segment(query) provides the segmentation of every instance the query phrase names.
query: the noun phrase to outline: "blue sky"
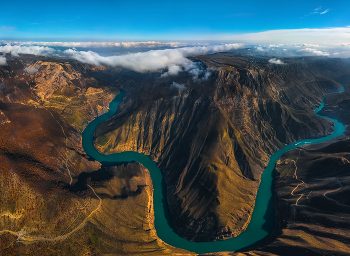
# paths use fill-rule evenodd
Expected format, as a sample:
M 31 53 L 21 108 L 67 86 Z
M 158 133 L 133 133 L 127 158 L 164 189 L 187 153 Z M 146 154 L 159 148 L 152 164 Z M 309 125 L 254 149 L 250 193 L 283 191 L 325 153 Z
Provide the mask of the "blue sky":
M 0 39 L 26 39 L 33 40 L 37 39 L 54 40 L 153 40 L 176 40 L 221 39 L 222 35 L 232 35 L 261 32 L 269 30 L 313 28 L 322 28 L 345 27 L 350 26 L 350 1 L 260 1 L 223 1 L 219 0 L 213 1 L 141 1 L 122 1 L 6 1 L 1 3 L 2 11 L 0 17 Z

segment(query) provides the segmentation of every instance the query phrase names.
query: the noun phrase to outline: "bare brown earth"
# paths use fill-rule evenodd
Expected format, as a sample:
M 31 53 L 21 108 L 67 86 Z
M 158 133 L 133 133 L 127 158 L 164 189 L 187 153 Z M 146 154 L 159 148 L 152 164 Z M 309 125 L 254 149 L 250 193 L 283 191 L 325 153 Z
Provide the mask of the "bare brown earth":
M 136 163 L 101 169 L 101 164 L 89 158 L 82 149 L 80 131 L 97 115 L 106 111 L 110 100 L 120 91 L 116 88 L 104 86 L 105 80 L 92 78 L 88 73 L 94 75 L 99 69 L 73 62 L 48 59 L 42 60 L 28 56 L 17 59 L 8 59 L 9 66 L 1 67 L 0 112 L 0 255 L 108 255 L 131 254 L 174 255 L 190 255 L 186 251 L 168 246 L 157 237 L 153 224 L 152 184 L 147 170 Z M 25 66 L 35 67 L 39 70 L 34 74 L 26 74 Z M 25 231 L 25 235 L 19 236 L 18 231 Z
M 119 92 L 119 89 L 111 84 L 106 85 L 104 80 L 94 78 L 93 74 L 96 69 L 73 61 L 60 61 L 47 58 L 39 60 L 28 57 L 24 59 L 8 59 L 8 66 L 2 67 L 0 98 L 3 102 L 20 103 L 53 110 L 67 120 L 67 122 L 80 132 L 82 132 L 88 123 L 93 120 L 96 116 L 107 112 L 109 103 Z M 28 73 L 27 70 L 38 70 L 33 73 Z

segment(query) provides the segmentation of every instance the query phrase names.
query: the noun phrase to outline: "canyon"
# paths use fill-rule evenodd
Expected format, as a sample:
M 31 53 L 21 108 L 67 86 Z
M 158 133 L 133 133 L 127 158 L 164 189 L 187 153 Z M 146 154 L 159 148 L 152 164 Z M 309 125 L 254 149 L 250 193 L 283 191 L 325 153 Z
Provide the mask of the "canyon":
M 237 236 L 245 229 L 250 220 L 261 175 L 272 153 L 284 145 L 301 139 L 322 137 L 332 132 L 332 125 L 325 119 L 317 117 L 313 112 L 325 93 L 336 90 L 340 86 L 330 78 L 347 71 L 335 63 L 334 70 L 326 69 L 325 60 L 302 62 L 297 62 L 294 58 L 286 65 L 276 66 L 257 61 L 253 62 L 248 58 L 234 58 L 225 54 L 217 54 L 210 56 L 203 56 L 200 60 L 211 68 L 222 68 L 199 86 L 190 84 L 186 90 L 175 90 L 170 96 L 163 92 L 156 100 L 154 91 L 158 90 L 158 84 L 143 87 L 136 92 L 130 88 L 126 88 L 125 102 L 120 105 L 120 112 L 99 126 L 96 131 L 95 147 L 103 154 L 119 153 L 125 151 L 135 151 L 149 155 L 158 165 L 163 174 L 167 188 L 167 200 L 176 231 L 182 236 L 194 241 L 212 241 Z
M 321 58 L 286 58 L 283 65 L 270 64 L 267 58 L 232 52 L 201 56 L 191 59 L 202 64 L 212 72 L 208 79 L 193 80 L 190 74 L 184 72 L 175 77 L 161 77 L 159 72 L 141 74 L 128 70 L 92 66 L 73 61 L 30 56 L 8 59 L 8 66 L 1 67 L 0 113 L 1 137 L 0 144 L 2 192 L 1 209 L 0 250 L 6 252 L 61 254 L 70 253 L 100 255 L 104 254 L 143 253 L 154 255 L 174 254 L 189 255 L 194 254 L 168 245 L 157 237 L 153 222 L 152 201 L 152 182 L 146 168 L 137 163 L 120 163 L 110 166 L 99 163 L 87 155 L 82 148 L 80 134 L 95 117 L 107 112 L 109 104 L 122 88 L 126 93 L 117 113 L 98 127 L 95 132 L 94 144 L 99 153 L 107 154 L 134 151 L 150 155 L 162 172 L 165 181 L 170 218 L 177 233 L 192 241 L 215 241 L 236 236 L 246 229 L 251 217 L 261 175 L 273 152 L 294 141 L 325 136 L 333 132 L 332 122 L 315 115 L 314 111 L 326 93 L 338 91 L 342 83 L 346 89 L 344 94 L 327 96 L 323 113 L 337 118 L 349 126 L 348 79 L 350 72 L 350 60 Z M 276 229 L 259 248 L 246 254 L 279 254 L 288 247 L 316 253 L 329 252 L 319 243 L 307 243 L 309 235 L 325 237 L 336 247 L 332 252 L 343 253 L 349 236 L 346 230 L 339 230 L 339 236 L 328 235 L 331 227 L 324 227 L 323 220 L 345 226 L 344 218 L 347 207 L 345 174 L 349 159 L 347 141 L 345 137 L 322 145 L 308 146 L 286 153 L 276 167 L 275 190 Z M 326 193 L 328 202 L 339 205 L 339 214 L 319 217 L 300 206 L 314 201 L 313 208 L 322 193 Z M 13 242 L 18 238 L 15 234 L 19 229 L 35 235 L 55 235 L 70 234 L 67 240 Z M 321 181 L 313 170 L 319 168 L 321 162 L 339 166 L 339 170 L 330 173 Z M 300 181 L 310 182 L 310 190 L 291 194 Z M 303 197 L 294 205 L 299 196 L 316 190 L 307 199 Z M 297 180 L 292 171 L 295 162 L 298 166 Z M 296 241 L 300 230 L 306 232 L 305 236 Z M 175 81 L 183 87 L 170 86 Z M 320 153 L 322 160 L 313 161 Z M 34 68 L 36 73 L 26 72 Z M 324 166 L 325 173 L 330 168 Z

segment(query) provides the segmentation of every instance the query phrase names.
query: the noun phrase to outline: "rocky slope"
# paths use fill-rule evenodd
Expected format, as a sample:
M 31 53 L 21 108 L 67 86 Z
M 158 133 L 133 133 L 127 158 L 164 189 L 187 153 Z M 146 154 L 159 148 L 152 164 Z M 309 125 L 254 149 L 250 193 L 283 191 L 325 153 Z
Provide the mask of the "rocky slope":
M 114 255 L 136 253 L 159 255 L 172 255 L 176 253 L 183 255 L 192 255 L 186 251 L 168 246 L 157 237 L 153 224 L 152 184 L 147 170 L 136 163 L 111 167 L 101 167 L 101 164 L 89 158 L 84 152 L 81 145 L 81 136 L 79 132 L 88 122 L 107 109 L 109 102 L 119 91 L 110 80 L 113 72 L 119 72 L 105 69 L 99 69 L 72 61 L 65 61 L 27 56 L 7 60 L 10 65 L 0 68 L 0 229 L 0 255 Z M 77 113 L 84 118 L 76 118 Z
M 279 66 L 268 64 L 267 59 L 258 59 L 232 56 L 227 54 L 217 54 L 196 58 L 210 67 L 217 69 L 208 80 L 201 83 L 189 82 L 188 78 L 179 76 L 177 83 L 186 83 L 187 88 L 183 91 L 163 85 L 170 84 L 170 80 L 160 79 L 152 84 L 145 82 L 136 90 L 131 87 L 127 88 L 126 98 L 117 115 L 108 120 L 97 129 L 95 144 L 99 151 L 105 154 L 115 153 L 130 150 L 149 154 L 158 164 L 163 173 L 167 186 L 167 198 L 174 225 L 178 233 L 191 240 L 200 241 L 210 241 L 235 236 L 244 230 L 250 220 L 260 176 L 272 153 L 286 143 L 305 138 L 321 137 L 332 132 L 332 124 L 324 119 L 316 117 L 313 110 L 320 104 L 323 94 L 340 89 L 340 85 L 330 79 L 350 72 L 348 63 L 338 60 L 311 59 L 308 61 L 291 59 L 285 60 L 286 64 Z
M 332 124 L 312 114 L 324 94 L 338 89 L 340 85 L 330 79 L 349 74 L 349 65 L 341 60 L 303 59 L 285 59 L 286 65 L 278 66 L 268 64 L 267 59 L 244 57 L 225 53 L 195 58 L 215 70 L 207 81 L 192 81 L 191 75 L 183 73 L 176 77 L 159 78 L 159 73 L 138 74 L 132 71 L 93 67 L 74 61 L 28 56 L 7 59 L 8 66 L 0 67 L 0 130 L 0 211 L 0 253 L 6 255 L 110 255 L 133 254 L 160 255 L 192 255 L 193 253 L 174 248 L 162 242 L 156 235 L 153 224 L 152 203 L 152 184 L 147 170 L 136 163 L 105 167 L 90 159 L 82 150 L 80 133 L 89 121 L 106 110 L 110 101 L 122 88 L 127 90 L 126 98 L 116 116 L 99 127 L 95 143 L 98 149 L 105 153 L 133 150 L 150 154 L 158 163 L 167 183 L 169 205 L 175 226 L 179 233 L 192 240 L 215 240 L 238 235 L 249 222 L 261 173 L 272 152 L 289 142 L 307 137 L 318 137 L 332 132 Z M 303 248 L 315 253 L 332 251 L 307 246 L 308 240 L 303 238 L 296 244 L 283 237 L 269 246 L 246 254 L 251 255 L 266 255 L 281 254 L 281 248 Z M 339 229 L 339 236 L 321 235 L 323 241 L 335 245 L 341 243 L 346 244 L 346 234 Z M 184 90 L 171 86 L 173 79 L 186 86 Z M 336 145 L 341 150 L 335 155 L 348 159 L 344 148 Z M 282 229 L 293 215 L 284 215 L 283 225 L 277 226 Z M 294 207 L 285 204 L 283 192 L 279 201 L 282 207 Z M 309 229 L 325 233 L 320 224 Z M 27 231 L 20 237 L 18 231 Z M 330 157 L 323 152 L 321 157 Z
M 262 248 L 262 251 L 269 252 L 279 255 L 348 255 L 350 248 L 350 225 L 349 218 L 350 208 L 349 193 L 350 185 L 349 181 L 350 155 L 350 137 L 344 136 L 329 142 L 311 146 L 304 146 L 289 152 L 282 157 L 276 168 L 275 193 L 275 201 L 277 230 L 281 230 L 276 240 L 270 244 Z
M 350 206 L 349 196 L 350 184 L 350 137 L 345 135 L 324 143 L 302 146 L 284 154 L 275 168 L 274 195 L 276 222 L 276 228 L 265 246 L 260 246 L 259 250 L 237 253 L 219 253 L 214 255 L 349 255 L 350 247 L 350 224 L 349 220 Z M 344 124 L 349 125 L 350 120 L 347 116 L 350 110 L 350 106 L 346 104 L 350 98 L 349 89 L 350 81 L 348 76 L 344 76 L 336 80 L 343 84 L 346 92 L 328 95 L 325 100 L 326 104 L 321 113 L 341 120 Z
M 8 58 L 8 66 L 4 66 L 0 68 L 1 79 L 0 94 L 0 100 L 4 102 L 19 103 L 30 105 L 41 108 L 50 109 L 55 111 L 67 120 L 69 124 L 79 131 L 82 132 L 88 123 L 96 116 L 106 112 L 110 101 L 119 93 L 119 89 L 116 87 L 105 78 L 94 78 L 96 68 L 79 63 L 75 61 L 68 61 L 46 58 L 35 58 L 28 56 L 19 59 L 15 58 Z M 105 72 L 102 68 L 101 73 Z
M 337 81 L 343 85 L 345 90 L 344 93 L 342 93 L 338 95 L 329 95 L 325 100 L 325 107 L 321 110 L 320 114 L 329 116 L 329 117 L 338 119 L 339 120 L 344 124 L 346 125 L 346 130 L 345 134 L 350 135 L 350 81 L 350 77 L 349 75 L 345 75 L 338 78 Z

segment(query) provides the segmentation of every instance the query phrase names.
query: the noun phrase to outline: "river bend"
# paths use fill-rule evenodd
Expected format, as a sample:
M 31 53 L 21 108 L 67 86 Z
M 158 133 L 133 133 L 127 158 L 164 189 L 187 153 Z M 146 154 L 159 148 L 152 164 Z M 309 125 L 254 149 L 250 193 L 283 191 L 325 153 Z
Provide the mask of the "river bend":
M 226 240 L 211 242 L 193 242 L 181 237 L 168 225 L 168 221 L 166 217 L 169 211 L 166 202 L 166 190 L 161 188 L 164 186 L 162 175 L 160 170 L 155 163 L 148 156 L 141 153 L 131 151 L 107 155 L 100 154 L 94 147 L 92 142 L 94 132 L 98 125 L 110 118 L 116 113 L 118 106 L 123 100 L 126 91 L 122 90 L 110 104 L 108 112 L 91 121 L 82 134 L 82 141 L 85 152 L 90 156 L 101 163 L 106 162 L 128 162 L 135 161 L 140 162 L 143 166 L 149 170 L 152 179 L 154 191 L 153 197 L 155 220 L 155 226 L 158 237 L 167 243 L 173 246 L 198 253 L 205 253 L 223 251 L 235 251 L 252 245 L 260 241 L 273 231 L 274 227 L 274 215 L 272 185 L 273 183 L 273 170 L 278 159 L 286 152 L 301 145 L 324 142 L 344 134 L 345 126 L 336 119 L 327 118 L 334 122 L 334 132 L 326 137 L 315 139 L 307 139 L 295 142 L 284 147 L 277 151 L 271 156 L 270 160 L 261 177 L 261 181 L 256 198 L 256 202 L 250 222 L 246 230 L 236 237 Z M 324 107 L 324 96 L 321 105 L 315 111 L 316 115 L 323 117 L 317 113 Z M 337 93 L 343 92 L 344 88 L 342 85 L 342 89 Z

